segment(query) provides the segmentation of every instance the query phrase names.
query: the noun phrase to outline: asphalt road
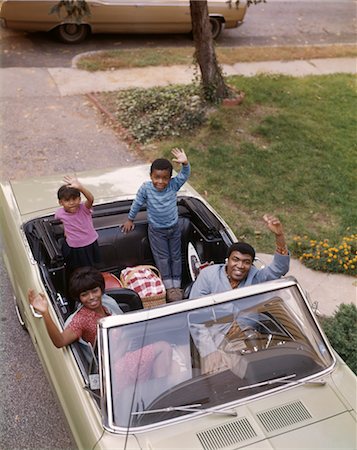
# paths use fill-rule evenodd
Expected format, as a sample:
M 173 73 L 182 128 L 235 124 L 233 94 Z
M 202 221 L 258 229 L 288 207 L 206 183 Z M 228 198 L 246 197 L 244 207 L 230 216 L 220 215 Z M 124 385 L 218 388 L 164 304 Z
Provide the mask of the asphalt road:
M 84 97 L 57 98 L 49 96 L 45 98 L 34 96 L 25 97 L 19 92 L 15 97 L 10 97 L 4 93 L 1 99 L 0 108 L 2 121 L 0 178 L 9 178 L 85 169 L 112 164 L 130 164 L 131 160 L 113 132 L 108 128 L 103 128 L 100 117 L 89 105 Z M 0 260 L 0 386 L 1 392 L 0 449 L 68 449 L 73 447 L 71 435 L 58 407 L 28 334 L 19 327 L 13 306 L 11 284 Z M 250 7 L 245 24 L 238 29 L 225 31 L 219 41 L 219 45 L 308 45 L 356 42 L 356 2 L 349 0 L 332 1 L 268 0 L 267 4 Z M 193 45 L 188 37 L 179 35 L 159 36 L 136 36 L 106 35 L 96 36 L 79 46 L 68 46 L 55 42 L 47 35 L 39 33 L 32 34 L 0 29 L 1 67 L 70 67 L 73 56 L 81 52 L 109 48 L 125 48 L 145 46 Z M 46 113 L 44 121 L 41 111 Z
M 319 45 L 337 43 L 356 43 L 357 28 L 355 0 L 269 0 L 265 3 L 251 6 L 247 12 L 244 24 L 236 29 L 223 31 L 217 43 L 223 46 L 260 46 L 283 45 Z M 45 33 L 31 33 L 16 32 L 9 30 L 0 30 L 0 41 L 2 50 L 1 61 L 2 67 L 70 67 L 72 59 L 75 55 L 84 52 L 102 49 L 115 49 L 141 47 L 192 46 L 192 41 L 188 35 L 96 35 L 82 44 L 73 46 L 61 44 Z

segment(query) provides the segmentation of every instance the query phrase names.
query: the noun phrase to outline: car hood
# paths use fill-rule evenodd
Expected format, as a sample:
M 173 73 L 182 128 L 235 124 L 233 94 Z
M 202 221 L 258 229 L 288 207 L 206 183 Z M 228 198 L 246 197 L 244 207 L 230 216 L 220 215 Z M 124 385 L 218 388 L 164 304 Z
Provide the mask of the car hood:
M 102 169 L 94 171 L 83 172 L 77 175 L 81 182 L 93 193 L 95 200 L 95 204 L 99 204 L 110 201 L 134 197 L 138 189 L 143 182 L 149 179 L 149 174 L 150 166 L 146 164 L 135 166 L 111 169 Z M 37 178 L 32 178 L 21 180 L 9 181 L 10 185 L 21 216 L 27 219 L 41 215 L 51 214 L 58 207 L 57 196 L 57 190 L 63 183 L 63 177 L 65 174 L 60 173 L 52 176 Z M 189 186 L 185 186 L 180 192 L 195 192 Z
M 184 423 L 174 425 L 175 431 L 170 427 L 164 428 L 152 433 L 148 440 L 148 435 L 142 440 L 141 435 L 137 435 L 141 449 L 153 448 L 157 450 L 173 448 L 172 442 L 180 442 L 179 448 L 214 450 L 224 448 L 233 449 L 273 449 L 277 450 L 294 449 L 324 449 L 328 448 L 349 449 L 356 448 L 355 420 L 344 404 L 331 386 L 327 385 L 318 387 L 307 384 L 266 398 L 237 408 L 237 418 L 226 418 L 212 414 L 200 420 L 191 420 Z
M 131 432 L 127 435 L 118 436 L 114 433 L 105 432 L 95 449 L 119 448 L 118 444 L 127 437 L 130 443 L 129 448 L 164 450 L 173 449 L 212 450 L 228 449 L 226 450 L 245 450 L 272 449 L 276 450 L 297 449 L 355 449 L 357 444 L 356 429 L 356 420 L 350 406 L 346 404 L 333 382 L 333 376 L 327 374 L 325 385 L 306 384 L 285 389 L 281 392 L 248 402 L 236 408 L 237 417 L 230 417 L 213 413 L 199 417 L 190 417 L 180 422 L 139 433 Z

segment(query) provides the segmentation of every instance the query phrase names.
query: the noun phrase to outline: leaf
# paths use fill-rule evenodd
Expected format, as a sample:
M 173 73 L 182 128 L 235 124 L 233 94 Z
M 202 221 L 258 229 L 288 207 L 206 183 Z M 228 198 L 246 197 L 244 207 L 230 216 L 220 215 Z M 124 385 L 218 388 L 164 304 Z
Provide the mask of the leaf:
M 73 18 L 76 22 L 80 22 L 84 16 L 91 16 L 90 8 L 86 0 L 66 0 L 68 1 L 61 0 L 53 6 L 50 10 L 49 14 L 55 13 L 58 15 L 60 15 L 61 8 L 64 7 L 67 15 L 66 18 Z

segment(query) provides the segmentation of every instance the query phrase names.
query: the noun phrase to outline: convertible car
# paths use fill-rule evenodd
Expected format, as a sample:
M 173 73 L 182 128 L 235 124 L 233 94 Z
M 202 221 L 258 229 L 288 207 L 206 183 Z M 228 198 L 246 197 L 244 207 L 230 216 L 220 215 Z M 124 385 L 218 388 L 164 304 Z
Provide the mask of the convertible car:
M 62 175 L 36 179 L 0 183 L 0 221 L 4 251 L 3 258 L 12 283 L 19 322 L 28 331 L 59 401 L 79 449 L 165 450 L 172 449 L 209 450 L 228 449 L 356 449 L 356 377 L 330 346 L 298 281 L 291 277 L 208 296 L 145 308 L 136 292 L 106 284 L 106 294 L 115 299 L 125 313 L 101 319 L 98 325 L 98 339 L 94 347 L 81 341 L 57 350 L 50 340 L 42 316 L 27 302 L 27 290 L 31 288 L 44 292 L 48 299 L 50 313 L 59 328 L 63 328 L 76 308 L 67 296 L 65 270 L 61 247 L 64 238 L 62 224 L 53 218 L 57 207 L 56 192 L 62 181 Z M 147 215 L 144 207 L 138 214 L 134 232 L 123 234 L 119 226 L 125 221 L 135 194 L 142 181 L 148 178 L 149 165 L 78 174 L 79 178 L 93 193 L 96 199 L 93 216 L 99 239 L 102 272 L 118 278 L 123 268 L 154 263 L 147 237 Z M 198 262 L 224 263 L 227 247 L 237 239 L 226 223 L 193 188 L 186 184 L 178 193 L 179 218 L 182 232 L 183 281 L 187 294 L 196 274 L 193 265 Z M 147 348 L 158 345 L 166 349 L 167 360 L 160 371 L 153 371 L 145 357 Z
M 53 31 L 60 40 L 69 44 L 81 43 L 90 33 L 188 33 L 192 30 L 189 0 L 177 0 L 173 1 L 161 0 L 147 0 L 141 1 L 129 0 L 99 0 L 83 2 L 78 2 L 86 5 L 82 16 L 76 18 L 76 13 L 68 14 L 68 8 L 72 2 L 62 2 L 55 0 L 2 0 L 1 5 L 0 17 L 4 26 L 13 29 L 28 31 Z M 246 0 L 208 0 L 208 6 L 213 38 L 217 38 L 223 28 L 235 28 L 243 21 L 247 8 Z

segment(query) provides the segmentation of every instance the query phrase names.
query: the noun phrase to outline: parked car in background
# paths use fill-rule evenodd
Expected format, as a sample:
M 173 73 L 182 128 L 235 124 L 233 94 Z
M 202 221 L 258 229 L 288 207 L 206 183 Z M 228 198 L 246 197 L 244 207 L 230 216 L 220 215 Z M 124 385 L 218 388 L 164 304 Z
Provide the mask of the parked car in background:
M 27 295 L 29 287 L 46 294 L 52 318 L 61 330 L 74 310 L 67 295 L 64 260 L 61 251 L 63 225 L 53 217 L 57 206 L 56 193 L 64 178 L 60 175 L 0 183 L 0 226 L 4 250 L 3 257 L 14 292 L 15 306 L 21 325 L 27 329 L 64 413 L 79 449 L 158 450 L 276 449 L 356 449 L 356 377 L 331 347 L 319 324 L 299 283 L 291 277 L 191 300 L 185 300 L 145 309 L 128 290 L 106 285 L 106 293 L 115 299 L 126 313 L 107 317 L 98 322 L 98 339 L 95 348 L 78 342 L 58 350 L 50 339 L 41 315 L 28 304 Z M 135 230 L 125 235 L 119 227 L 125 220 L 138 188 L 149 175 L 149 164 L 132 167 L 76 174 L 95 196 L 93 220 L 97 231 L 101 257 L 100 270 L 119 278 L 122 268 L 154 263 L 147 236 L 147 215 L 145 207 L 137 214 Z M 227 249 L 237 239 L 227 224 L 187 182 L 178 193 L 178 208 L 182 234 L 183 283 L 188 289 L 195 276 L 189 249 L 193 248 L 200 262 L 224 263 Z M 169 351 L 165 372 L 159 377 L 147 370 L 141 349 L 157 343 L 164 344 Z
M 57 0 L 2 0 L 0 18 L 4 27 L 17 30 L 54 32 L 61 41 L 70 44 L 80 43 L 91 33 L 188 33 L 192 31 L 189 0 L 145 0 L 141 1 L 129 0 L 103 0 L 87 1 L 88 11 L 80 20 L 76 20 L 75 16 L 68 17 L 65 4 L 55 10 L 56 5 L 61 3 Z M 223 28 L 234 28 L 241 24 L 246 13 L 247 5 L 245 0 L 237 2 L 233 0 L 208 0 L 208 5 L 213 37 L 217 38 Z M 61 2 L 69 4 L 71 2 Z

